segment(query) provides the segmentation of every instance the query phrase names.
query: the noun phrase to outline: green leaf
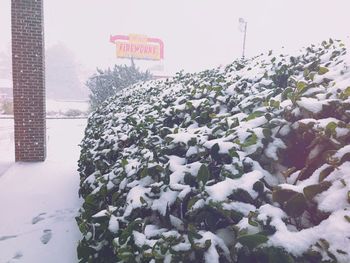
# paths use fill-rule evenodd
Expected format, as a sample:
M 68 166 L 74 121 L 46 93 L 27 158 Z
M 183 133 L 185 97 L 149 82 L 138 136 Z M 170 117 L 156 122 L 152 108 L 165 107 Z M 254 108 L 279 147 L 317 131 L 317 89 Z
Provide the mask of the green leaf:
M 209 239 L 205 241 L 205 244 L 204 249 L 207 250 L 211 245 L 212 244 L 210 239 Z
M 297 89 L 299 93 L 303 92 L 307 87 L 307 83 L 306 83 L 302 81 L 298 81 L 297 84 Z
M 198 143 L 197 142 L 196 138 L 192 138 L 188 141 L 187 145 L 188 143 L 188 146 L 194 146 Z
M 248 215 L 248 223 L 253 226 L 257 227 L 260 225 L 255 221 L 253 219 L 253 217 L 256 217 L 256 213 L 251 211 L 250 211 Z
M 314 71 L 317 70 L 318 65 L 319 67 L 319 62 L 320 61 L 316 60 L 315 61 L 311 63 L 308 67 L 308 68 L 310 71 Z
M 146 167 L 142 169 L 140 175 L 141 178 L 143 178 L 147 176 L 148 176 L 148 170 Z
M 346 98 L 350 97 L 350 86 L 348 87 L 342 92 L 341 93 L 339 97 L 339 98 L 344 99 L 348 99 Z
M 251 250 L 258 246 L 259 245 L 268 241 L 268 238 L 264 235 L 257 233 L 258 234 L 247 235 L 241 236 L 236 240 L 244 246 L 248 247 Z
M 88 231 L 89 230 L 86 222 L 84 221 L 78 225 L 80 232 L 84 234 L 82 235 L 86 235 Z
M 264 128 L 262 131 L 265 138 L 271 138 L 272 133 L 270 129 L 268 128 Z
M 270 106 L 274 108 L 279 109 L 280 107 L 280 102 L 278 101 L 272 100 L 271 98 L 270 102 Z
M 112 205 L 115 205 L 117 200 L 118 200 L 121 195 L 121 193 L 119 192 L 114 192 L 112 195 L 112 199 L 111 202 L 112 200 Z
M 147 204 L 147 202 L 141 195 L 140 197 L 140 202 L 143 204 Z
M 322 75 L 328 72 L 329 71 L 328 68 L 324 67 L 320 67 L 318 73 L 320 75 Z
M 231 200 L 239 201 L 240 202 L 254 204 L 254 200 L 251 196 L 246 190 L 239 188 L 237 189 L 235 189 L 232 194 L 231 194 L 227 197 Z
M 253 190 L 254 190 L 260 194 L 263 193 L 264 189 L 264 184 L 260 181 L 256 181 L 253 185 Z
M 319 182 L 322 182 L 330 173 L 334 171 L 335 168 L 332 166 L 330 166 L 326 168 L 320 172 L 319 178 Z
M 252 113 L 246 118 L 246 121 L 248 121 L 256 118 L 259 117 L 263 116 L 265 113 L 261 111 L 256 111 Z
M 188 201 L 187 206 L 187 210 L 190 210 L 195 203 L 199 200 L 200 200 L 200 198 L 196 196 L 194 197 L 193 197 Z
M 195 186 L 197 184 L 196 179 L 193 175 L 188 172 L 185 172 L 184 179 L 185 184 L 191 186 Z M 169 178 L 168 182 L 170 182 L 170 175 Z
M 201 216 L 199 213 L 200 219 L 199 217 L 199 222 L 203 222 L 204 221 L 206 226 L 213 230 L 215 229 L 218 223 L 219 215 L 218 217 L 218 212 L 217 212 L 213 209 L 207 209 Z
M 136 119 L 133 117 L 129 116 L 127 119 L 128 123 L 130 121 L 131 124 L 135 126 L 136 124 L 137 126 L 137 122 Z
M 201 239 L 203 236 L 198 233 L 196 228 L 193 224 L 189 224 L 188 227 L 188 236 L 189 242 L 190 242 L 192 247 L 196 246 L 195 245 L 194 239 Z
M 309 75 L 309 77 L 313 82 L 314 78 L 314 77 L 316 73 L 315 72 L 311 72 Z
M 87 259 L 95 253 L 96 253 L 96 250 L 89 246 L 84 245 L 86 244 L 80 243 L 79 244 L 77 250 L 78 258 L 80 259 L 84 259 L 89 260 Z M 84 262 L 86 262 L 85 260 Z
M 346 215 L 344 217 L 350 224 L 350 216 Z
M 273 202 L 277 202 L 281 204 L 282 204 L 290 199 L 294 196 L 298 194 L 299 193 L 292 190 L 288 189 L 276 189 L 272 191 L 272 198 Z
M 340 254 L 347 255 L 348 253 L 340 249 L 335 250 Z
M 286 202 L 285 210 L 288 215 L 293 217 L 297 217 L 302 215 L 306 208 L 307 207 L 306 200 L 303 194 L 299 193 L 298 193 Z
M 343 92 L 348 98 L 350 95 L 350 86 L 346 88 Z
M 271 263 L 295 263 L 295 262 L 292 256 L 287 253 L 283 248 L 275 247 L 265 247 L 261 249 L 263 253 L 267 255 L 268 259 L 266 262 Z
M 202 181 L 203 187 L 206 184 L 210 177 L 210 173 L 206 165 L 204 164 L 202 164 L 198 172 L 197 178 L 201 183 Z
M 326 126 L 326 127 L 325 131 L 326 135 L 330 136 L 331 135 L 336 136 L 336 132 L 337 124 L 334 122 L 329 122 Z
M 211 155 L 214 160 L 219 160 L 220 158 L 219 152 L 220 148 L 218 143 L 216 143 L 211 147 L 210 152 Z
M 236 149 L 231 149 L 229 150 L 229 154 L 233 159 L 234 157 L 240 159 L 239 154 L 234 150 Z
M 308 200 L 312 200 L 314 196 L 315 196 L 320 193 L 327 190 L 332 184 L 328 181 L 324 181 L 318 184 L 310 185 L 304 188 L 303 191 L 305 196 Z
M 287 100 L 286 99 L 291 97 L 293 93 L 293 89 L 289 87 L 290 88 L 287 88 L 282 92 L 281 97 L 281 101 Z
M 121 164 L 123 168 L 128 164 L 128 163 L 127 159 L 123 158 L 121 161 Z
M 188 101 L 186 103 L 186 107 L 190 109 L 194 108 L 193 107 L 193 106 L 192 102 Z
M 139 219 L 138 219 L 134 221 L 130 223 L 129 223 L 126 229 L 122 231 L 121 235 L 119 237 L 119 242 L 120 244 L 124 244 L 131 235 L 134 229 L 135 230 L 139 230 L 142 221 Z
M 255 133 L 251 133 L 253 134 L 249 136 L 242 145 L 242 147 L 248 147 L 256 144 L 257 143 L 257 139 L 258 139 L 256 134 Z

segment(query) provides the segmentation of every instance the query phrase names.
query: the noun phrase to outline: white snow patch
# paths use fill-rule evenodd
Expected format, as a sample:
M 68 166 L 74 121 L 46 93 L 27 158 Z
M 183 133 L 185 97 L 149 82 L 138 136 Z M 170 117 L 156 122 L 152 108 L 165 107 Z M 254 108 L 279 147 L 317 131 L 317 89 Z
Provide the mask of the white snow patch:
M 205 189 L 209 195 L 211 199 L 215 200 L 216 201 L 223 201 L 235 190 L 240 188 L 247 191 L 253 198 L 256 198 L 258 193 L 252 189 L 253 184 L 257 181 L 263 177 L 263 176 L 262 172 L 256 170 L 243 175 L 239 178 L 237 179 L 233 179 L 227 178 L 223 181 L 217 183 L 211 186 L 206 186 Z
M 46 262 L 59 263 L 63 262 L 74 263 L 78 261 L 77 257 L 76 246 L 81 237 L 75 218 L 82 203 L 78 196 L 79 184 L 79 177 L 77 173 L 77 160 L 79 156 L 79 150 L 78 145 L 83 135 L 86 120 L 47 120 L 47 158 L 44 162 L 32 163 L 13 163 L 8 170 L 0 176 L 0 205 L 2 213 L 0 219 L 0 236 L 15 236 L 12 238 L 0 241 L 0 262 L 8 262 L 20 251 L 22 256 L 18 261 L 29 263 Z M 13 144 L 9 151 L 3 152 L 2 141 L 0 141 L 1 150 L 0 151 L 1 159 L 14 150 Z M 13 127 L 8 127 L 9 135 L 13 133 Z M 0 130 L 6 122 L 0 120 Z M 6 133 L 0 132 L 0 137 Z M 48 242 L 44 245 L 41 240 Z
M 322 102 L 314 98 L 310 98 L 302 97 L 297 103 L 298 105 L 313 113 L 317 113 L 321 111 L 324 104 L 324 102 Z

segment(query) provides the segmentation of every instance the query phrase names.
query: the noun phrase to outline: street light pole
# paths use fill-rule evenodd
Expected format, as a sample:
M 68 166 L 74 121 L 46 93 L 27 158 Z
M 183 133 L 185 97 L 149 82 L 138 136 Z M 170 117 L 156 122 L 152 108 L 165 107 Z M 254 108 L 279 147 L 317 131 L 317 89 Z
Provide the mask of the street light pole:
M 243 45 L 242 55 L 242 59 L 244 59 L 245 55 L 244 56 L 245 52 L 245 48 L 246 38 L 247 27 L 247 23 L 243 18 L 239 18 L 239 30 L 242 32 L 244 32 Z
M 245 46 L 246 38 L 247 26 L 247 22 L 244 22 L 244 33 L 243 46 L 242 57 L 244 60 L 245 54 L 244 56 L 245 50 Z

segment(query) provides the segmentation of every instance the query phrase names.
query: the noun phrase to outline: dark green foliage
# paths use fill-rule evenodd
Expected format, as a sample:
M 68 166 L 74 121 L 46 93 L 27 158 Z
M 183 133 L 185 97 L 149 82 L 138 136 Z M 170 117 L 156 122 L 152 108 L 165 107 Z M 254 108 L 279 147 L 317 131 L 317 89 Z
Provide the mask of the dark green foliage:
M 106 99 L 111 97 L 121 90 L 137 82 L 144 81 L 151 79 L 151 75 L 148 71 L 146 72 L 142 72 L 137 68 L 135 66 L 133 60 L 131 66 L 121 65 L 115 65 L 113 69 L 109 68 L 106 70 L 97 69 L 97 73 L 90 77 L 86 83 L 86 86 L 89 88 L 90 92 L 89 96 L 91 109 L 94 110 L 102 104 Z

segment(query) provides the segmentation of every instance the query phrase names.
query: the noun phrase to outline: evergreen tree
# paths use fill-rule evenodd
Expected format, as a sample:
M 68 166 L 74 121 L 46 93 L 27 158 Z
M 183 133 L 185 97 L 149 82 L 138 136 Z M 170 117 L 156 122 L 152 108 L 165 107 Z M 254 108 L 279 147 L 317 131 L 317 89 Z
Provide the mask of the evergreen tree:
M 132 60 L 131 66 L 123 65 L 115 65 L 113 69 L 109 68 L 106 70 L 97 69 L 97 73 L 90 77 L 86 83 L 86 86 L 91 90 L 90 97 L 90 105 L 92 110 L 96 109 L 103 101 L 110 97 L 114 95 L 121 90 L 137 82 L 142 81 L 149 80 L 151 77 L 150 71 L 142 72 L 137 68 Z

